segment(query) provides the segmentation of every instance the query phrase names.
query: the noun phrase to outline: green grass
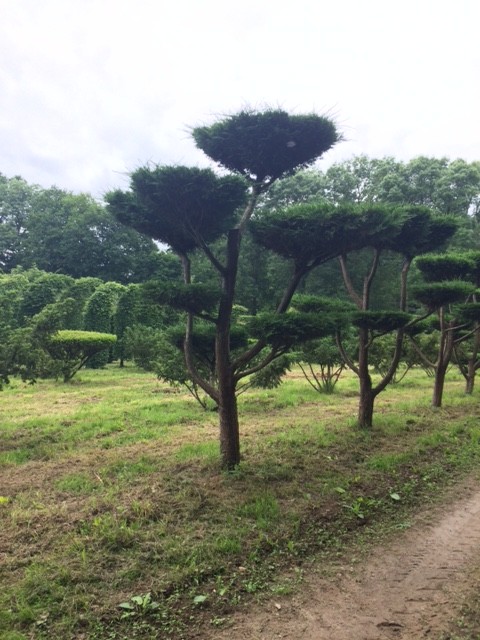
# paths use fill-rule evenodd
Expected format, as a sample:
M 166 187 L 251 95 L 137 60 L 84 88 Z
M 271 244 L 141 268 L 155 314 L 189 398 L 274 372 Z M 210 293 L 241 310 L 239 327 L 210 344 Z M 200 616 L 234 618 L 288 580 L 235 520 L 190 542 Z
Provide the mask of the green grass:
M 374 429 L 366 433 L 354 428 L 357 401 L 355 377 L 343 375 L 333 396 L 313 392 L 296 370 L 279 389 L 250 391 L 239 398 L 243 463 L 230 475 L 219 470 L 217 413 L 201 410 L 192 398 L 160 384 L 154 377 L 131 368 L 109 368 L 103 371 L 84 371 L 70 384 L 41 381 L 32 387 L 15 382 L 0 395 L 1 428 L 0 451 L 0 542 L 6 558 L 0 573 L 0 638 L 10 640 L 80 637 L 96 640 L 119 640 L 186 637 L 188 625 L 221 625 L 236 607 L 255 597 L 294 592 L 304 568 L 320 557 L 326 571 L 330 559 L 377 538 L 381 532 L 394 532 L 408 525 L 409 514 L 423 503 L 440 498 L 443 487 L 480 465 L 480 439 L 478 391 L 466 398 L 459 376 L 449 376 L 442 410 L 432 410 L 429 405 L 432 381 L 421 372 L 411 372 L 404 383 L 391 387 L 377 399 Z M 118 608 L 121 602 L 131 602 L 133 609 Z

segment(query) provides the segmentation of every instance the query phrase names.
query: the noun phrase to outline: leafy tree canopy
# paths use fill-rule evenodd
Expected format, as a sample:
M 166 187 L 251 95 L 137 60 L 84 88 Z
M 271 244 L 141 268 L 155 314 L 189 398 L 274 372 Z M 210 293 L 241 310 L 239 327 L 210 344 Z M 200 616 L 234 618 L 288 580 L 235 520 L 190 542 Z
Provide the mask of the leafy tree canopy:
M 309 165 L 341 139 L 332 120 L 315 114 L 305 115 L 291 115 L 284 111 L 271 109 L 265 111 L 245 110 L 219 121 L 212 125 L 194 128 L 192 132 L 196 145 L 210 157 L 224 167 L 243 176 L 256 183 L 268 185 L 277 179 Z
M 458 219 L 453 216 L 435 214 L 430 208 L 422 205 L 406 205 L 396 209 L 396 215 L 401 216 L 402 223 L 398 231 L 385 246 L 385 248 L 398 252 L 410 259 L 424 253 L 442 248 L 453 235 L 458 227 Z
M 294 310 L 284 314 L 277 314 L 269 312 L 263 312 L 250 319 L 249 328 L 253 336 L 260 337 L 277 350 L 285 350 L 313 339 L 322 338 L 328 335 L 333 335 L 338 330 L 341 318 L 332 314 L 323 316 L 316 313 L 301 313 Z
M 298 264 L 319 264 L 335 257 L 367 246 L 390 247 L 393 239 L 399 234 L 404 218 L 403 214 L 386 205 L 366 204 L 347 204 L 336 206 L 326 203 L 296 205 L 288 208 L 265 213 L 252 220 L 252 235 L 256 242 L 282 256 L 293 260 Z
M 234 224 L 237 210 L 246 201 L 246 184 L 240 178 L 233 176 L 218 177 L 209 169 L 203 169 L 180 166 L 157 166 L 152 168 L 143 166 L 132 173 L 130 191 L 124 192 L 118 190 L 107 194 L 108 209 L 119 221 L 156 240 L 167 244 L 176 252 L 183 255 L 187 254 L 203 244 L 214 240 L 224 233 Z
M 352 315 L 352 324 L 357 327 L 366 329 L 382 333 L 388 333 L 405 326 L 412 318 L 410 314 L 398 311 L 394 312 L 376 311 L 369 310 L 365 311 L 358 311 Z
M 451 280 L 464 280 L 471 274 L 474 268 L 474 262 L 465 254 L 448 253 L 446 254 L 436 254 L 420 256 L 416 259 L 415 264 L 421 272 L 423 277 L 426 282 L 437 282 Z
M 143 292 L 152 300 L 162 305 L 167 305 L 178 310 L 190 312 L 196 315 L 202 315 L 210 311 L 214 311 L 218 304 L 219 290 L 209 285 L 198 283 L 185 284 L 179 283 L 173 286 L 162 282 L 155 281 L 151 281 L 143 285 Z
M 428 310 L 433 311 L 441 307 L 463 301 L 475 291 L 474 287 L 469 283 L 458 280 L 433 282 L 423 285 L 417 285 L 411 289 L 413 297 L 424 305 Z

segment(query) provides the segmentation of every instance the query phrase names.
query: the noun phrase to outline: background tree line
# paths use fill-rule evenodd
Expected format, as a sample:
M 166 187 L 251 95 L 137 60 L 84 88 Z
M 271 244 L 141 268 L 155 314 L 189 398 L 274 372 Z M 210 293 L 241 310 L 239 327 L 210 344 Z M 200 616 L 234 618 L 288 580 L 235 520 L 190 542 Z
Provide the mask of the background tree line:
M 76 278 L 95 277 L 105 281 L 114 281 L 125 284 L 131 282 L 142 282 L 154 276 L 174 277 L 178 270 L 175 261 L 169 260 L 169 255 L 160 251 L 152 240 L 120 224 L 106 211 L 105 207 L 86 194 L 76 194 L 54 187 L 46 189 L 28 183 L 20 177 L 7 178 L 0 173 L 0 267 L 3 273 L 9 273 L 16 267 L 30 268 L 35 266 L 44 271 L 63 274 Z

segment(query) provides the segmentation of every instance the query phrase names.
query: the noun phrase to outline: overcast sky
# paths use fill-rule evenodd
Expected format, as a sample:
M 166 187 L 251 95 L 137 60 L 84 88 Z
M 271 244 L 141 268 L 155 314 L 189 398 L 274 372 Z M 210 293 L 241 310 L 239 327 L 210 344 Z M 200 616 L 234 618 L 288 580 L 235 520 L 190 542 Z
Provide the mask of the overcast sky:
M 405 160 L 419 155 L 480 160 L 480 0 L 467 0 L 189 0 L 0 0 L 0 172 L 8 176 L 20 175 L 32 183 L 91 193 L 98 197 L 114 187 L 128 187 L 128 172 L 145 163 L 207 165 L 203 155 L 196 149 L 188 133 L 189 126 L 212 122 L 217 117 L 246 107 L 279 106 L 294 113 L 315 112 L 333 116 L 347 140 L 325 155 L 320 168 L 361 153 L 374 157 L 389 155 Z

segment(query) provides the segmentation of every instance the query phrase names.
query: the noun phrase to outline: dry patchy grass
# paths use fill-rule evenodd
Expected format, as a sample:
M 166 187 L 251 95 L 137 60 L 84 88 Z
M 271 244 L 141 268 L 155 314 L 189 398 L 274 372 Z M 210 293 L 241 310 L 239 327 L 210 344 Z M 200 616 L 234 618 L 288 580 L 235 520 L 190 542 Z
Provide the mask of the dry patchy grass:
M 288 591 L 299 578 L 303 567 L 315 556 L 335 552 L 354 536 L 396 526 L 419 500 L 434 497 L 449 479 L 477 464 L 479 451 L 478 398 L 464 398 L 460 378 L 450 376 L 444 409 L 435 411 L 429 408 L 430 382 L 417 372 L 414 383 L 393 387 L 378 399 L 375 429 L 367 434 L 353 428 L 356 412 L 355 379 L 344 375 L 334 396 L 316 395 L 295 371 L 279 389 L 246 393 L 240 400 L 243 461 L 236 473 L 224 474 L 218 469 L 217 414 L 200 410 L 192 399 L 133 369 L 85 372 L 71 385 L 43 381 L 33 387 L 14 386 L 0 395 L 2 434 L 0 449 L 0 543 L 4 592 L 0 597 L 0 625 L 8 629 L 8 640 L 63 637 L 100 639 L 184 637 L 186 624 L 204 619 L 219 625 L 233 608 L 262 592 Z M 139 604 L 130 598 L 152 593 L 152 601 Z M 129 602 L 134 609 L 118 609 L 121 602 Z

